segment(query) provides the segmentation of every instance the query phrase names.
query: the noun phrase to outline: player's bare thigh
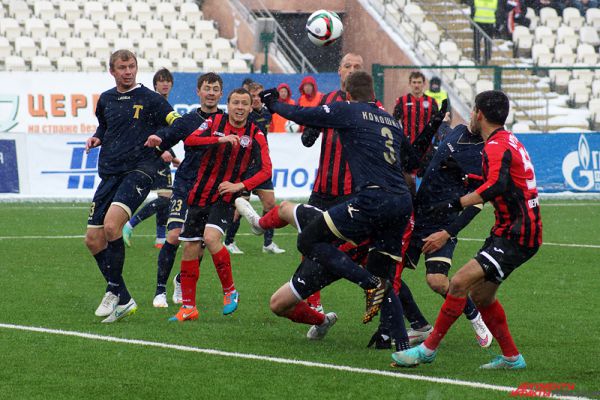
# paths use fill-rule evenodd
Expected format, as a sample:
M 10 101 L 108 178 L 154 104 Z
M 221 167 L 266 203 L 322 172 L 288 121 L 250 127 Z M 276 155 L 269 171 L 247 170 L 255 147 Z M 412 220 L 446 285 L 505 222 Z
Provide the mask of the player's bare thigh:
M 274 208 L 276 204 L 275 201 L 274 191 L 273 190 L 269 190 L 257 189 L 256 193 L 260 200 L 262 204 L 264 212 L 267 212 Z
M 285 315 L 295 307 L 301 300 L 297 298 L 292 289 L 289 282 L 287 282 L 279 288 L 272 296 L 270 300 L 270 308 L 272 312 L 278 315 Z
M 124 225 L 131 217 L 127 211 L 121 206 L 113 203 L 110 206 L 104 219 L 104 230 L 106 237 L 107 241 L 112 241 L 122 237 L 122 230 Z
M 476 259 L 472 259 L 462 266 L 452 278 L 450 282 L 448 293 L 457 297 L 464 297 L 468 294 L 470 289 L 475 285 L 484 281 L 485 273 L 483 269 Z

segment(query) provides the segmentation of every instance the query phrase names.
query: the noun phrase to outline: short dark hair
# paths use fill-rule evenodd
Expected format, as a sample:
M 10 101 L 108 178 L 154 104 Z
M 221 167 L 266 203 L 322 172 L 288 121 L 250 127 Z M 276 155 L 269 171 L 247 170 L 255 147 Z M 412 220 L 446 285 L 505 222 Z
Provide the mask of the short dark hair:
M 353 100 L 365 102 L 372 101 L 374 100 L 374 95 L 373 80 L 370 74 L 366 72 L 362 71 L 358 71 L 348 76 L 346 83 L 346 90 L 351 96 Z
M 257 90 L 261 89 L 260 90 L 264 89 L 264 87 L 261 83 L 255 82 L 253 82 L 248 85 L 248 90 L 249 92 Z
M 409 78 L 409 82 L 414 79 L 421 78 L 425 83 L 426 79 L 425 76 L 422 72 L 418 71 L 414 71 L 410 73 Z
M 124 49 L 120 49 L 112 53 L 109 59 L 109 66 L 110 70 L 114 70 L 114 66 L 116 61 L 118 60 L 127 61 L 132 58 L 135 60 L 136 65 L 137 67 L 137 59 L 134 53 L 129 50 Z
M 245 78 L 242 83 L 242 87 L 246 85 L 249 85 L 253 83 L 254 82 L 253 79 L 249 78 Z
M 221 77 L 217 74 L 213 72 L 208 72 L 198 77 L 197 83 L 197 87 L 199 90 L 204 82 L 205 84 L 205 82 L 209 84 L 217 82 L 218 82 L 222 91 L 223 87 L 223 81 Z
M 165 81 L 173 83 L 172 82 L 174 81 L 173 77 L 171 73 L 168 69 L 164 68 L 162 68 L 156 72 L 153 78 L 153 85 L 156 90 L 156 85 L 158 81 Z
M 228 104 L 233 94 L 243 94 L 248 95 L 251 103 L 252 101 L 252 96 L 249 91 L 241 87 L 235 89 L 230 92 L 227 98 L 227 102 Z
M 508 115 L 510 106 L 509 100 L 504 92 L 495 90 L 490 90 L 479 93 L 475 98 L 475 111 L 481 111 L 488 122 L 500 125 L 504 125 Z

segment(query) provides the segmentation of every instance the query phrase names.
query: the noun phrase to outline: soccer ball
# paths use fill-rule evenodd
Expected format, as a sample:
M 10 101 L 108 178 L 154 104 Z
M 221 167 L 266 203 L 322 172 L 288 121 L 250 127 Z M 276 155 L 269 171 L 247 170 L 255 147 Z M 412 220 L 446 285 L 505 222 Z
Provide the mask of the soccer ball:
M 286 132 L 293 133 L 298 133 L 300 128 L 300 127 L 296 122 L 289 120 L 285 122 L 285 128 Z
M 310 15 L 307 21 L 306 27 L 307 35 L 312 43 L 319 46 L 328 46 L 340 38 L 343 32 L 343 25 L 341 20 L 337 13 L 325 10 L 319 10 Z

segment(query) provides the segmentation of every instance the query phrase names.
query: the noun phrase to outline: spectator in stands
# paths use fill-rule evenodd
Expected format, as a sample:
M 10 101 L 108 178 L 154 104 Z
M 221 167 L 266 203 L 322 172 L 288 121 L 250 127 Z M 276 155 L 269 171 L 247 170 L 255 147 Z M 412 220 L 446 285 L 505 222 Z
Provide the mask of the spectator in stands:
M 571 1 L 572 5 L 570 6 L 577 8 L 580 12 L 582 16 L 585 16 L 587 10 L 591 8 L 598 8 L 599 6 L 599 1 L 597 0 L 573 0 Z
M 526 6 L 531 8 L 535 11 L 536 15 L 540 15 L 539 14 L 540 9 L 546 7 L 550 7 L 555 9 L 559 15 L 563 15 L 562 14 L 563 9 L 569 5 L 571 1 L 569 0 L 528 0 L 526 2 Z
M 497 32 L 496 27 L 497 20 L 496 15 L 498 11 L 498 0 L 474 0 L 471 4 L 472 13 L 471 14 L 473 21 L 477 24 L 480 29 L 473 29 L 474 37 L 473 49 L 474 51 L 474 58 L 477 64 L 481 64 L 480 51 L 481 39 L 484 38 L 484 55 L 483 64 L 486 65 L 491 58 L 492 48 L 492 41 L 482 35 L 482 30 L 490 38 L 495 37 Z
M 247 78 L 243 80 L 242 85 L 241 85 L 244 89 L 249 90 L 251 84 L 255 82 L 250 78 Z
M 299 87 L 300 96 L 298 99 L 298 105 L 305 107 L 312 107 L 317 106 L 320 104 L 323 94 L 318 91 L 318 87 L 314 77 L 310 76 L 306 76 L 302 81 Z M 300 132 L 303 132 L 304 128 L 302 125 L 300 128 Z
M 269 132 L 277 133 L 281 133 L 286 132 L 285 125 L 288 120 L 284 118 L 277 114 L 273 114 Z M 291 90 L 289 85 L 285 83 L 281 83 L 277 88 L 279 95 L 279 101 L 289 104 L 294 105 L 297 103 L 291 98 Z
M 424 92 L 425 95 L 430 97 L 434 99 L 437 105 L 437 108 L 440 109 L 442 105 L 442 101 L 446 100 L 448 104 L 447 107 L 447 111 L 451 113 L 450 100 L 446 91 L 442 89 L 442 82 L 440 78 L 435 76 L 430 79 L 429 89 Z M 434 147 L 436 148 L 443 138 L 440 136 L 441 132 L 439 130 L 434 136 Z

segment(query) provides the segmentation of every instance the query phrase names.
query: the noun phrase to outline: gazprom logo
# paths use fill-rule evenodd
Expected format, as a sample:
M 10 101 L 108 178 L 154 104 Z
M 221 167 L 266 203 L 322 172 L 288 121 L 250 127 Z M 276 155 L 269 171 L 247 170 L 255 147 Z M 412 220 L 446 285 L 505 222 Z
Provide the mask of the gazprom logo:
M 17 119 L 18 107 L 19 103 L 19 99 L 18 95 L 12 95 L 2 94 L 0 97 L 0 132 L 8 132 L 18 124 Z
M 67 142 L 67 146 L 71 146 L 71 155 L 69 169 L 60 171 L 42 171 L 42 174 L 62 174 L 67 175 L 67 189 L 93 189 L 95 184 L 95 180 L 97 176 L 97 170 L 98 158 L 100 149 L 98 147 L 90 149 L 89 153 L 85 153 L 85 142 Z
M 593 189 L 600 190 L 600 151 L 595 150 L 591 150 L 589 143 L 583 134 L 580 136 L 577 150 L 567 154 L 562 163 L 562 172 L 567 184 L 573 189 L 580 191 L 588 191 Z

